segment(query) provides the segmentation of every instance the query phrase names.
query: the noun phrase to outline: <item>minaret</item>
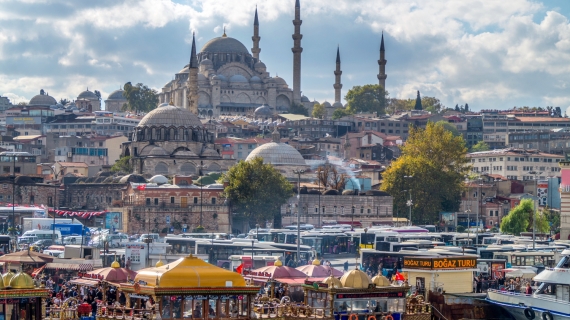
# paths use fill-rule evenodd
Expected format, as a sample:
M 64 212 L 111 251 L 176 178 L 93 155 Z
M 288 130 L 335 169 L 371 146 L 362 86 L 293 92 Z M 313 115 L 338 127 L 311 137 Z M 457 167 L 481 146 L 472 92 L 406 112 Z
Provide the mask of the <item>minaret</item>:
M 385 68 L 387 61 L 385 58 L 385 49 L 384 44 L 383 31 L 382 33 L 380 51 L 380 60 L 378 60 L 379 69 L 379 73 L 377 77 L 378 77 L 380 86 L 385 89 L 385 81 L 387 77 L 386 73 L 385 72 Z
M 336 70 L 334 71 L 335 77 L 335 83 L 333 86 L 335 90 L 335 102 L 341 102 L 341 88 L 342 90 L 341 77 L 342 73 L 341 68 L 341 62 L 340 58 L 339 47 L 337 47 L 336 66 Z
M 187 85 L 187 89 L 188 107 L 191 112 L 197 115 L 198 113 L 198 62 L 196 54 L 195 36 L 193 32 L 193 36 L 191 52 L 189 67 L 189 73 Z
M 252 54 L 255 59 L 259 60 L 259 54 L 261 50 L 259 47 L 260 36 L 259 35 L 259 23 L 258 19 L 257 6 L 255 10 L 254 25 L 254 34 L 252 38 L 253 42 L 253 47 L 251 50 Z
M 299 0 L 296 0 L 295 9 L 295 20 L 293 20 L 294 29 L 294 33 L 292 37 L 294 41 L 294 46 L 292 50 L 294 56 L 293 59 L 293 102 L 299 104 L 301 101 L 301 54 L 303 50 L 301 43 L 302 35 L 300 32 L 300 28 L 302 21 L 300 18 L 300 4 Z

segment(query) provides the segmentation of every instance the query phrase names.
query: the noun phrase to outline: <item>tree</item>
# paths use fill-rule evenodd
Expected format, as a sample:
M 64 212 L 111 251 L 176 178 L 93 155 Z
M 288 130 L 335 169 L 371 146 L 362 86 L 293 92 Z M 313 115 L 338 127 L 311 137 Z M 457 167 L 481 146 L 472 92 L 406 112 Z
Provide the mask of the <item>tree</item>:
M 490 149 L 489 145 L 485 142 L 483 141 L 479 141 L 479 142 L 471 147 L 471 152 L 477 152 L 486 151 L 490 150 Z
M 122 107 L 123 111 L 144 112 L 148 112 L 152 110 L 157 107 L 158 101 L 158 94 L 156 90 L 152 89 L 145 85 L 139 83 L 134 86 L 130 82 L 126 82 L 123 88 L 123 96 L 127 99 L 127 103 Z
M 318 103 L 313 106 L 312 117 L 314 118 L 323 119 L 326 114 L 326 110 L 324 105 L 322 104 L 318 104 Z
M 352 114 L 348 109 L 344 108 L 339 108 L 334 110 L 332 115 L 332 119 L 335 120 L 339 119 L 345 116 L 352 115 Z
M 469 107 L 467 103 L 466 102 L 464 109 L 465 112 L 469 112 Z
M 345 100 L 347 101 L 348 107 L 351 113 L 360 113 L 358 112 L 371 113 L 384 114 L 386 109 L 388 92 L 381 86 L 377 84 L 368 84 L 370 85 L 359 86 L 355 86 L 346 93 Z
M 114 163 L 110 170 L 112 171 L 110 172 L 121 172 L 127 174 L 129 174 L 133 172 L 133 168 L 131 162 L 130 163 L 131 157 L 129 156 L 125 156 L 123 157 L 122 157 Z
M 457 103 L 454 110 L 458 112 L 460 112 L 460 109 L 458 104 Z
M 98 98 L 100 101 L 101 99 L 101 92 L 97 90 L 95 90 L 94 93 Z
M 442 125 L 445 129 L 449 131 L 455 136 L 460 136 L 461 134 L 454 125 L 444 120 L 441 120 L 436 123 Z
M 406 144 L 401 148 L 402 154 L 383 174 L 383 182 L 381 189 L 394 196 L 394 204 L 399 208 L 406 208 L 406 203 L 409 198 L 409 193 L 402 190 L 411 190 L 413 204 L 412 209 L 412 221 L 419 223 L 435 223 L 439 221 L 439 212 L 444 211 L 456 212 L 459 208 L 461 193 L 464 187 L 464 177 L 471 169 L 465 156 L 467 151 L 462 136 L 455 136 L 441 125 L 429 121 L 425 129 L 411 127 Z
M 61 98 L 59 102 L 60 104 L 64 106 L 70 102 L 68 99 L 62 98 Z
M 316 171 L 317 179 L 316 183 L 322 186 L 326 189 L 343 190 L 347 181 L 349 178 L 345 173 L 339 173 L 336 167 L 330 164 L 324 164 L 326 165 L 319 166 Z
M 301 104 L 292 103 L 289 110 L 289 113 L 294 114 L 302 115 L 307 116 L 309 115 L 308 109 Z
M 431 97 L 425 96 L 421 98 L 421 103 L 424 110 L 434 113 L 438 113 L 442 111 L 445 107 L 446 106 L 443 106 L 440 100 L 434 97 Z
M 518 236 L 522 232 L 532 231 L 534 218 L 536 220 L 536 224 L 534 224 L 537 233 L 547 233 L 550 227 L 549 224 L 547 214 L 543 212 L 535 212 L 534 207 L 534 201 L 531 199 L 523 199 L 516 207 L 511 210 L 507 216 L 503 218 L 500 227 L 501 232 L 516 235 Z
M 293 195 L 292 186 L 279 171 L 270 164 L 264 163 L 262 157 L 257 157 L 250 161 L 241 161 L 232 167 L 222 176 L 222 180 L 227 181 L 228 185 L 224 190 L 224 196 L 231 201 L 232 208 L 237 214 L 236 218 L 240 218 L 249 221 L 251 228 L 257 224 L 264 225 L 266 220 L 273 220 L 275 226 L 280 226 L 280 208 Z
M 417 92 L 417 95 L 415 104 L 414 109 L 417 110 L 423 110 L 422 101 L 421 99 L 419 89 Z

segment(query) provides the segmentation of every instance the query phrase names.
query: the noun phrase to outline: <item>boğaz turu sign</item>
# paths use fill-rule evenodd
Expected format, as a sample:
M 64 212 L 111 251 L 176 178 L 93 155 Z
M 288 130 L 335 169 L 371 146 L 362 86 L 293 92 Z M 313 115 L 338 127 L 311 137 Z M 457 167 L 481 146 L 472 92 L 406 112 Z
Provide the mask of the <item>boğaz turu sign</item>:
M 469 269 L 476 268 L 477 266 L 476 258 L 466 257 L 459 257 L 437 258 L 424 258 L 408 257 L 404 257 L 404 261 L 403 268 L 418 269 L 432 269 L 436 270 L 451 269 Z

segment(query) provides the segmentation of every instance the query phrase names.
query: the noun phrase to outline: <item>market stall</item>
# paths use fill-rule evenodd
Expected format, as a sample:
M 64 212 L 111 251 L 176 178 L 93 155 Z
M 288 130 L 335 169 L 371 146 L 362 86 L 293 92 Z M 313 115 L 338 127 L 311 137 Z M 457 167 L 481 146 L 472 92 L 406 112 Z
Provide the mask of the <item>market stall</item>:
M 0 257 L 0 262 L 8 264 L 10 268 L 23 266 L 22 267 L 28 266 L 37 267 L 42 266 L 53 261 L 54 257 L 44 254 L 26 250 L 24 251 L 20 251 L 4 255 Z
M 302 272 L 308 276 L 308 277 L 325 279 L 330 276 L 338 277 L 342 277 L 345 273 L 343 271 L 327 266 L 320 265 L 320 260 L 315 259 L 311 265 L 306 265 L 295 268 Z
M 71 283 L 79 286 L 94 287 L 102 286 L 104 294 L 103 300 L 106 301 L 106 293 L 108 287 L 113 287 L 116 293 L 115 300 L 118 300 L 119 294 L 120 283 L 124 283 L 136 278 L 137 272 L 125 268 L 121 268 L 117 260 L 111 264 L 111 267 L 97 269 L 92 271 L 78 273 L 79 277 L 70 281 Z
M 45 304 L 43 300 L 49 296 L 49 289 L 41 288 L 36 287 L 32 278 L 27 273 L 23 272 L 13 273 L 10 272 L 3 275 L 0 284 L 0 318 L 5 319 L 18 319 L 22 320 L 43 319 L 46 312 L 45 308 Z
M 230 318 L 251 319 L 250 306 L 259 290 L 258 286 L 247 286 L 244 277 L 237 273 L 217 267 L 191 255 L 162 266 L 140 270 L 134 280 L 126 283 L 121 283 L 121 290 L 127 294 L 127 302 L 132 297 L 150 297 L 154 303 L 150 313 L 158 313 L 163 320 L 188 318 L 199 319 L 213 319 Z M 113 318 L 118 314 L 138 314 L 148 312 L 137 308 L 132 309 L 129 303 L 126 308 L 118 310 L 107 306 L 104 314 L 99 314 L 98 319 L 104 320 Z

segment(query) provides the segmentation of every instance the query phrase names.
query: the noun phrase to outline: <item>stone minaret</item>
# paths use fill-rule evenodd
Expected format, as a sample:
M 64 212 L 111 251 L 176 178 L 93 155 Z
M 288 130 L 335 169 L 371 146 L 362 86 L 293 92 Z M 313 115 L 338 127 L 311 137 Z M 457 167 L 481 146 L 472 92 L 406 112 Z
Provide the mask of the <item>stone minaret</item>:
M 336 66 L 336 70 L 334 71 L 335 77 L 335 83 L 333 86 L 335 90 L 335 102 L 340 102 L 341 100 L 341 88 L 342 90 L 341 77 L 342 73 L 341 68 L 341 62 L 340 58 L 339 47 L 337 47 Z
M 191 112 L 198 115 L 198 62 L 196 53 L 195 36 L 193 32 L 193 36 L 191 52 L 189 67 L 189 73 L 187 85 L 187 89 L 188 107 Z
M 303 50 L 301 43 L 302 35 L 300 32 L 300 28 L 302 21 L 300 18 L 300 4 L 299 0 L 296 0 L 295 9 L 295 20 L 293 20 L 294 29 L 294 33 L 292 37 L 294 41 L 294 46 L 292 50 L 294 56 L 293 59 L 293 102 L 299 104 L 301 101 L 301 54 Z
M 258 19 L 257 6 L 255 10 L 254 25 L 254 34 L 252 38 L 253 42 L 253 47 L 251 50 L 252 54 L 255 59 L 259 60 L 259 54 L 261 50 L 259 47 L 260 36 L 259 35 L 259 23 Z
M 380 86 L 385 89 L 385 83 L 387 76 L 385 72 L 385 68 L 387 61 L 385 58 L 385 51 L 383 33 L 382 34 L 380 50 L 380 60 L 378 60 L 379 69 L 379 73 L 377 77 L 378 77 Z

